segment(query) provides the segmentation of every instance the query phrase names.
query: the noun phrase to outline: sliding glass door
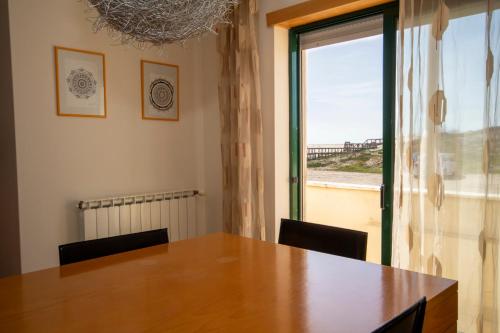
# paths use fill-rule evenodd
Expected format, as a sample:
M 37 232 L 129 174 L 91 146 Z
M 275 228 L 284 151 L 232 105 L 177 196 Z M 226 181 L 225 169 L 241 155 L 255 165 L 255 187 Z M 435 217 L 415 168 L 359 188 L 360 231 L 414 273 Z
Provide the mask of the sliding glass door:
M 378 263 L 390 264 L 392 204 L 395 80 L 396 7 L 392 5 L 375 8 L 354 14 L 295 28 L 290 31 L 290 178 L 291 218 L 313 222 L 368 232 L 368 245 L 367 260 Z

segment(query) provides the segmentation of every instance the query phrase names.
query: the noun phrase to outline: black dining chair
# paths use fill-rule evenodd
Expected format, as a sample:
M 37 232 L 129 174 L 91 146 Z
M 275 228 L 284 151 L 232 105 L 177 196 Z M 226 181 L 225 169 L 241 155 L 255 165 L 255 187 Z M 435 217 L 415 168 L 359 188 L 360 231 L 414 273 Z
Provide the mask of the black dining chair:
M 426 298 L 424 297 L 415 304 L 396 317 L 389 321 L 379 328 L 371 333 L 421 333 L 423 329 L 426 305 Z
M 278 243 L 282 244 L 305 249 L 361 260 L 366 260 L 367 242 L 368 233 L 364 232 L 300 221 L 287 219 L 281 219 L 281 223 Z
M 168 243 L 168 233 L 166 228 L 160 229 L 111 237 L 99 239 L 76 242 L 59 246 L 59 255 L 60 265 L 64 265 L 81 261 L 129 251 L 156 245 Z

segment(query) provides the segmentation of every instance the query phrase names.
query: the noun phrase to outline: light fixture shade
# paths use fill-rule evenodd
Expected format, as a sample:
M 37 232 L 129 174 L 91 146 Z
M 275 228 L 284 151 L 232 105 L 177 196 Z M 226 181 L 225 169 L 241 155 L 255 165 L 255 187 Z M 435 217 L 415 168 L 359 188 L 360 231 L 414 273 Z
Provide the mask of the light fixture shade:
M 191 38 L 198 37 L 207 32 L 213 32 L 216 25 L 220 23 L 229 23 L 227 17 L 233 6 L 237 4 L 239 0 L 88 0 L 89 6 L 96 9 L 99 15 L 94 22 L 94 28 L 96 32 L 106 28 L 118 39 L 123 43 L 131 43 L 137 46 L 142 47 L 149 45 L 160 45 L 184 41 Z

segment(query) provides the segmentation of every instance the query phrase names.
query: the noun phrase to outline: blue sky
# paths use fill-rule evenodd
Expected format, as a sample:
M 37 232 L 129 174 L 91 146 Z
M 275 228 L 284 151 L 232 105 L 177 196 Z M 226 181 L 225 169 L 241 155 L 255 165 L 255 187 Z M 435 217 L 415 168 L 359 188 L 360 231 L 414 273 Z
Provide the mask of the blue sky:
M 305 79 L 307 90 L 305 100 L 307 107 L 307 144 L 322 144 L 343 143 L 344 141 L 361 142 L 369 138 L 382 138 L 382 50 L 383 46 L 382 35 L 370 37 L 307 50 L 307 70 Z M 485 96 L 485 14 L 479 14 L 449 21 L 443 45 L 444 86 L 448 104 L 448 110 L 444 127 L 445 132 L 462 132 L 476 130 L 482 127 Z M 430 27 L 425 25 L 420 33 L 422 61 L 421 68 L 423 76 L 422 87 L 426 86 L 427 65 L 426 60 L 428 49 Z M 422 89 L 421 103 L 414 97 L 415 108 L 426 108 L 428 98 L 426 89 Z M 493 35 L 493 48 L 499 48 L 500 37 Z M 414 81 L 420 79 L 414 68 Z M 408 90 L 405 90 L 406 101 L 408 101 Z
M 307 113 L 307 143 L 312 144 L 344 143 L 344 141 L 361 142 L 369 138 L 382 138 L 382 35 L 381 35 L 306 50 L 307 54 L 307 68 L 306 77 L 307 93 L 306 97 Z

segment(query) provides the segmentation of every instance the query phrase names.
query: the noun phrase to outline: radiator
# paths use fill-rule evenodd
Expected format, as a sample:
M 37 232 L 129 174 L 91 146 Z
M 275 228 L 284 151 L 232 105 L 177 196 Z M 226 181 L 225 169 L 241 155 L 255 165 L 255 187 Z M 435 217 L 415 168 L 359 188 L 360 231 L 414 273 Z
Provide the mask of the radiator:
M 199 193 L 195 190 L 177 191 L 136 195 L 129 195 L 118 197 L 80 201 L 78 207 L 82 212 L 84 240 L 96 239 L 162 228 L 168 228 L 169 241 L 176 241 L 195 237 L 198 233 L 196 203 Z

